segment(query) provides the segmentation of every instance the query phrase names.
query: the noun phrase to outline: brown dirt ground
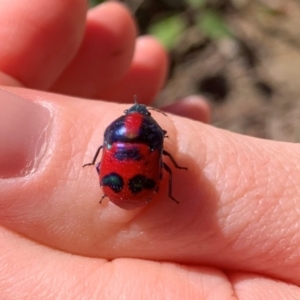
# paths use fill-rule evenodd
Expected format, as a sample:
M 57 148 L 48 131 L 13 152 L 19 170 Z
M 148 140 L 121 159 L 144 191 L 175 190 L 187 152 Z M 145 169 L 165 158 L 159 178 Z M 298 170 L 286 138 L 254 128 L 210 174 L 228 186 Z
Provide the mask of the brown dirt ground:
M 228 40 L 209 41 L 202 35 L 197 28 L 191 27 L 184 35 L 172 55 L 174 63 L 170 79 L 158 99 L 161 103 L 168 103 L 173 99 L 192 94 L 205 94 L 209 99 L 212 109 L 213 122 L 215 126 L 243 134 L 263 138 L 283 141 L 300 142 L 299 118 L 300 114 L 300 2 L 291 0 L 265 0 L 263 1 L 249 1 L 241 10 L 226 14 L 226 20 L 237 38 Z M 265 13 L 262 8 L 262 2 L 271 2 L 267 5 L 275 5 L 273 14 Z

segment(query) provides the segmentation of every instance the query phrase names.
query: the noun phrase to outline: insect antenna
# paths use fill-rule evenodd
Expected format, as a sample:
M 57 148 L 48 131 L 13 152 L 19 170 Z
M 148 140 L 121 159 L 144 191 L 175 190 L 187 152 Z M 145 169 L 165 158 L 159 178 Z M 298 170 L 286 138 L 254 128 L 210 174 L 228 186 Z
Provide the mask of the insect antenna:
M 160 113 L 166 116 L 167 116 L 167 114 L 160 110 L 156 108 L 151 107 L 147 107 L 148 110 L 152 110 Z
M 151 107 L 147 107 L 148 110 L 152 110 L 160 113 L 166 116 L 167 116 L 167 114 L 160 110 L 156 108 Z M 137 95 L 134 95 L 134 102 L 137 106 L 138 103 L 137 99 Z

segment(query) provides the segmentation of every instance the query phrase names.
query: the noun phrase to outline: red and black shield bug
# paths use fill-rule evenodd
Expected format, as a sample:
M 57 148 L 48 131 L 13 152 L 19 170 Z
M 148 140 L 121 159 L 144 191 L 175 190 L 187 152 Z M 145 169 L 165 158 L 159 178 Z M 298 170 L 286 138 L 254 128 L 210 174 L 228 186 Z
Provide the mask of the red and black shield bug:
M 178 165 L 172 155 L 163 149 L 163 142 L 167 132 L 161 128 L 159 124 L 152 118 L 150 113 L 146 106 L 142 104 L 135 103 L 132 107 L 124 111 L 124 115 L 112 122 L 106 129 L 104 135 L 104 143 L 97 150 L 91 163 L 85 164 L 84 166 L 94 165 L 101 149 L 103 150 L 101 162 L 97 164 L 96 168 L 104 195 L 100 201 L 105 197 L 121 208 L 128 209 L 133 209 L 144 205 L 150 202 L 154 193 L 158 191 L 163 169 L 169 174 L 169 184 L 168 195 L 174 202 L 179 203 L 172 195 L 172 170 L 162 159 L 162 155 L 168 156 L 175 167 L 179 169 L 188 169 Z

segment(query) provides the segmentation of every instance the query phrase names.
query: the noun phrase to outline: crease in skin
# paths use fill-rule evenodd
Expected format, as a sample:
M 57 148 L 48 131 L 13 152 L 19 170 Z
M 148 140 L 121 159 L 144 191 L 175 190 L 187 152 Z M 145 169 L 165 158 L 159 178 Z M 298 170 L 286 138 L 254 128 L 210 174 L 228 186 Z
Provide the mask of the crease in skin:
M 238 298 L 235 287 L 227 271 L 225 270 L 220 270 L 220 271 L 225 278 L 229 285 L 230 285 L 231 293 L 226 300 L 239 300 L 239 296 Z
M 49 117 L 49 123 L 45 126 L 43 130 L 40 134 L 36 142 L 36 144 L 40 144 L 42 145 L 40 149 L 39 150 L 35 149 L 35 152 L 33 162 L 28 162 L 29 164 L 33 164 L 33 167 L 30 169 L 28 165 L 27 169 L 31 171 L 30 172 L 24 175 L 28 175 L 30 173 L 34 173 L 38 170 L 43 158 L 44 158 L 48 151 L 48 147 L 51 143 L 52 130 L 53 126 L 53 112 L 48 103 L 36 101 L 38 102 L 35 102 L 47 109 L 48 112 L 50 116 Z M 42 142 L 44 139 L 44 141 L 48 140 L 50 142 Z
M 299 286 L 297 286 L 288 282 L 284 281 L 274 278 L 248 272 L 229 272 L 229 276 L 235 287 L 237 293 L 240 299 L 248 299 L 251 295 L 253 299 L 272 299 L 277 300 L 288 299 L 299 299 L 300 291 Z

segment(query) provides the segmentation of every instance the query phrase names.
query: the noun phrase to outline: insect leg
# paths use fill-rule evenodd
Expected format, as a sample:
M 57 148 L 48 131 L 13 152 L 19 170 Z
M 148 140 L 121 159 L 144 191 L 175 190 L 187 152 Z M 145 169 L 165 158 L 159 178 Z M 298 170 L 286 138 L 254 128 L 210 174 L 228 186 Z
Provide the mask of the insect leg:
M 104 195 L 103 195 L 100 200 L 99 203 L 100 204 L 101 204 L 103 199 L 108 196 Z
M 96 161 L 100 151 L 103 147 L 102 144 L 97 150 L 95 154 L 91 163 L 84 164 L 83 167 L 90 166 L 90 165 L 94 165 Z
M 96 168 L 96 172 L 97 170 L 98 175 L 100 175 L 100 163 L 101 162 L 97 163 Z
M 168 165 L 164 163 L 163 162 L 163 167 L 169 174 L 169 180 L 168 195 L 170 198 L 178 204 L 179 202 L 179 201 L 175 199 L 172 195 L 172 171 Z
M 179 166 L 171 154 L 165 150 L 164 149 L 162 153 L 164 153 L 162 154 L 168 156 L 176 168 L 181 169 L 185 169 L 185 170 L 189 169 L 187 167 L 183 167 Z

